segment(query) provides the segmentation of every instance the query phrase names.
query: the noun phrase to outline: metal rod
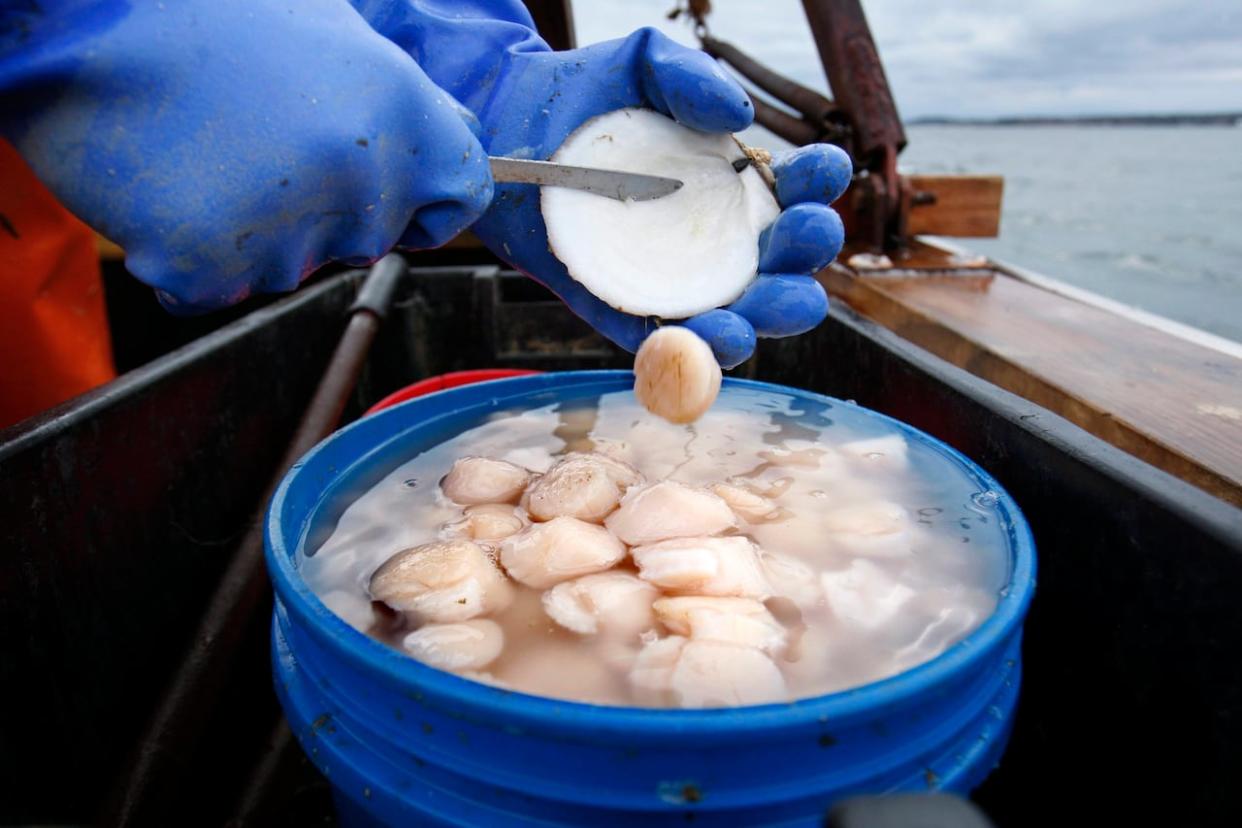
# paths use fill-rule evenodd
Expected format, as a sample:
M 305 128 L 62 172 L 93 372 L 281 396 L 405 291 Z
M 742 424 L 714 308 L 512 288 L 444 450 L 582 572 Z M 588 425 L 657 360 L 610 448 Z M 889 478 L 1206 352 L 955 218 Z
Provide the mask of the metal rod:
M 803 0 L 804 10 L 831 89 L 851 128 L 849 148 L 857 166 L 871 173 L 865 187 L 857 189 L 851 203 L 856 205 L 856 226 L 864 228 L 861 236 L 874 248 L 896 249 L 904 245 L 905 216 L 901 214 L 903 184 L 897 172 L 897 156 L 906 143 L 906 136 L 860 0 Z
M 118 786 L 119 794 L 105 823 L 123 826 L 171 824 L 167 809 L 176 804 L 182 781 L 181 777 L 210 714 L 243 635 L 269 588 L 263 565 L 263 525 L 268 500 L 288 468 L 337 426 L 406 264 L 399 255 L 390 254 L 372 266 L 351 309 L 349 321 L 293 439 L 265 493 L 245 535 L 215 591 L 189 648 L 145 731 L 132 765 Z
M 783 76 L 749 56 L 730 43 L 705 35 L 701 39 L 701 45 L 704 51 L 713 57 L 723 60 L 761 89 L 808 118 L 813 122 L 820 122 L 838 109 L 830 99 L 819 93 Z
M 750 97 L 755 114 L 755 121 L 772 132 L 796 145 L 805 145 L 817 142 L 820 138 L 820 133 L 814 126 L 775 107 L 751 93 Z
M 884 147 L 892 147 L 899 151 L 906 143 L 906 137 L 878 54 L 859 0 L 803 0 L 803 5 L 830 87 L 838 105 L 846 114 L 853 129 L 855 148 L 860 158 L 868 158 Z
M 277 723 L 259 760 L 248 778 L 246 786 L 238 802 L 233 819 L 229 823 L 230 828 L 245 828 L 254 822 L 266 800 L 273 781 L 280 771 L 287 752 L 295 747 L 296 742 L 286 720 L 282 717 Z

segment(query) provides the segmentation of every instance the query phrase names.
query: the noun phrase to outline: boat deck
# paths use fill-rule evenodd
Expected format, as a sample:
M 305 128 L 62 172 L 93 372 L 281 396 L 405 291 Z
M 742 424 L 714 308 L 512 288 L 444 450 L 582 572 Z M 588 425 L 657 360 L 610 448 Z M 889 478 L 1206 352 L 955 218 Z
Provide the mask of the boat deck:
M 837 264 L 820 273 L 825 286 L 854 309 L 949 362 L 1048 409 L 1114 445 L 1233 504 L 1242 505 L 1242 346 L 1103 300 L 1060 283 L 921 241 L 889 267 L 869 267 L 846 250 Z

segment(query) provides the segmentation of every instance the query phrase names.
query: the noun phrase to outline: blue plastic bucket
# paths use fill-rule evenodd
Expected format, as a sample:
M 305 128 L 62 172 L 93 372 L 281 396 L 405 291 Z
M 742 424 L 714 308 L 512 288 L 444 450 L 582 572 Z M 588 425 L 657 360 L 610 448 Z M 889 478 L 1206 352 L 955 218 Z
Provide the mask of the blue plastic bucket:
M 995 513 L 1009 540 L 1010 576 L 994 614 L 969 636 L 931 661 L 892 678 L 845 692 L 789 703 L 746 708 L 690 711 L 607 707 L 545 699 L 476 683 L 430 668 L 354 630 L 323 606 L 298 575 L 298 551 L 319 512 L 345 493 L 359 493 L 423 447 L 435 444 L 492 410 L 535 406 L 632 388 L 633 374 L 609 371 L 542 374 L 457 388 L 418 398 L 358 421 L 320 444 L 291 469 L 274 496 L 267 519 L 267 561 L 276 594 L 273 630 L 274 681 L 290 725 L 306 752 L 334 787 L 342 822 L 348 825 L 685 825 L 817 825 L 831 803 L 851 793 L 938 789 L 967 793 L 995 766 L 1008 737 L 1019 687 L 1021 626 L 1034 588 L 1035 553 L 1029 529 L 1013 501 L 985 471 L 936 439 L 874 413 L 959 464 L 984 490 L 996 493 Z M 852 404 L 784 387 L 727 378 L 726 385 L 775 390 L 834 407 Z

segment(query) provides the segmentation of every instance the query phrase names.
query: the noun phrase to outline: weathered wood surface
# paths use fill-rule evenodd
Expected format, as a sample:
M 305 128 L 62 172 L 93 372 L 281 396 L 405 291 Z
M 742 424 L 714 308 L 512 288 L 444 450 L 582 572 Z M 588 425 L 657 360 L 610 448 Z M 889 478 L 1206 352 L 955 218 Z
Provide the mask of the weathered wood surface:
M 1242 505 L 1242 359 L 1026 282 L 996 269 L 991 279 L 902 277 L 835 266 L 820 275 L 827 288 L 857 310 L 948 361 L 1051 410 L 1110 443 L 1229 502 Z M 932 267 L 939 256 L 947 270 L 950 253 L 919 243 L 911 260 Z M 894 264 L 908 275 L 913 266 L 906 260 Z
M 914 195 L 909 208 L 907 229 L 910 234 L 925 234 L 955 237 L 996 237 L 999 233 L 1003 187 L 1003 177 L 996 175 L 912 175 L 907 177 Z M 927 194 L 921 200 L 918 194 Z

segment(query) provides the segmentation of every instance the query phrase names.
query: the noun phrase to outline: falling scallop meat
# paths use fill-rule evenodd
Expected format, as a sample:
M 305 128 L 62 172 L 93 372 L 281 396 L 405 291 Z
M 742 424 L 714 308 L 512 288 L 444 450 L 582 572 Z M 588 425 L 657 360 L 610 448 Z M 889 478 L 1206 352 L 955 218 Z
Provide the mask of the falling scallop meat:
M 634 393 L 639 402 L 649 411 L 673 423 L 681 424 L 695 422 L 709 409 L 719 394 L 723 374 L 710 347 L 691 330 L 678 326 L 668 326 L 655 331 L 642 343 L 635 357 L 634 369 L 635 379 Z

